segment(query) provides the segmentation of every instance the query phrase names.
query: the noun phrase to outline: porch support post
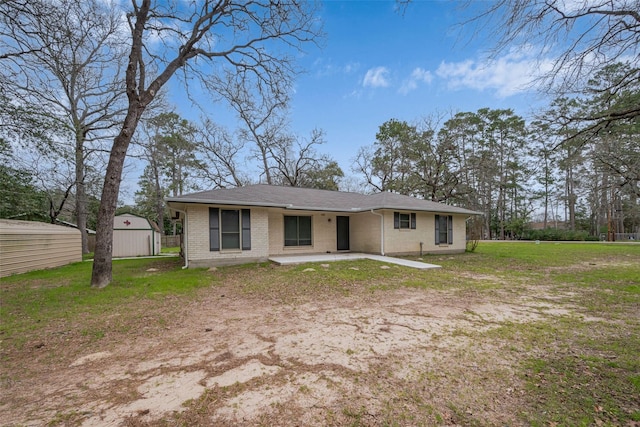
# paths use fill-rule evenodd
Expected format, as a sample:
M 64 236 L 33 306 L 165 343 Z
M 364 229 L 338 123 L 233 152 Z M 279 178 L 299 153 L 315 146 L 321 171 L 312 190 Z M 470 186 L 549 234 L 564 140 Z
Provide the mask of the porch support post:
M 380 213 L 376 213 L 373 209 L 371 209 L 371 213 L 375 215 L 380 216 L 381 236 L 380 245 L 380 253 L 383 257 L 385 255 L 384 248 L 384 215 Z
M 188 230 L 188 215 L 186 210 L 182 210 L 174 208 L 170 208 L 174 211 L 184 214 L 184 218 L 183 227 L 182 231 L 183 235 L 182 241 L 184 245 L 184 252 L 183 250 L 184 258 L 184 265 L 181 269 L 186 269 L 189 267 L 188 248 L 188 238 L 187 234 Z

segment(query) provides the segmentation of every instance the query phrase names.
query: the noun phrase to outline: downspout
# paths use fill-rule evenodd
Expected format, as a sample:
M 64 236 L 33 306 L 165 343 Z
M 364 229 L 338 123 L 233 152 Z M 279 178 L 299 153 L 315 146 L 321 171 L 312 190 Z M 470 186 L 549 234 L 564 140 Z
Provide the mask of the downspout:
M 187 235 L 188 229 L 188 216 L 186 211 L 181 210 L 173 208 L 171 208 L 175 211 L 184 214 L 183 233 L 184 255 L 185 265 L 181 268 L 183 269 L 187 269 L 189 265 L 188 256 L 188 233 Z
M 381 226 L 381 239 L 380 243 L 381 255 L 383 256 L 385 255 L 384 248 L 384 218 L 383 214 L 377 213 L 372 209 L 371 208 L 371 213 L 375 215 L 380 216 L 381 220 L 380 222 Z

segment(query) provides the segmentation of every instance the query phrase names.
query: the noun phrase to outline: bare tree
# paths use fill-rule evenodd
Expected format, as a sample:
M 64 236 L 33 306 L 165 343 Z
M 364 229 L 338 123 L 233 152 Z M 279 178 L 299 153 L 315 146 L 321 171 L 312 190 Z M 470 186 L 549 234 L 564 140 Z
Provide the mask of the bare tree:
M 200 132 L 202 139 L 199 144 L 201 153 L 203 157 L 200 170 L 201 175 L 205 180 L 213 183 L 215 187 L 221 188 L 234 187 L 239 187 L 249 183 L 251 180 L 242 173 L 239 163 L 243 151 L 244 145 L 243 141 L 235 141 L 229 133 L 223 128 L 217 125 L 209 119 L 206 119 Z
M 168 191 L 163 180 L 163 173 L 161 164 L 163 155 L 161 131 L 162 121 L 157 116 L 142 121 L 141 126 L 141 131 L 136 136 L 135 144 L 141 147 L 142 151 L 139 157 L 148 163 L 146 166 L 143 173 L 138 182 L 138 189 L 135 194 L 137 207 L 142 209 L 145 215 L 156 222 L 164 235 L 164 222 L 165 204 L 164 200 L 168 195 Z
M 514 46 L 525 46 L 539 49 L 540 59 L 550 56 L 554 58 L 548 70 L 542 77 L 545 89 L 556 96 L 563 96 L 582 91 L 591 75 L 608 65 L 619 62 L 629 63 L 629 71 L 602 90 L 613 95 L 633 85 L 637 85 L 640 80 L 640 0 L 604 0 L 579 2 L 555 0 L 500 0 L 488 3 L 485 10 L 464 24 L 477 23 L 478 31 L 490 29 L 498 42 L 494 50 L 495 55 Z M 579 122 L 584 124 L 581 133 L 597 133 L 616 121 L 631 119 L 640 116 L 640 104 L 620 104 L 608 110 L 590 112 L 590 114 L 560 117 L 568 123 Z
M 273 163 L 271 158 L 273 147 L 279 143 L 287 127 L 286 115 L 288 99 L 288 82 L 279 82 L 275 88 L 277 96 L 256 98 L 248 86 L 251 82 L 231 74 L 227 74 L 221 78 L 212 79 L 206 83 L 209 88 L 222 94 L 236 112 L 242 126 L 237 133 L 238 143 L 249 146 L 253 157 L 258 161 L 261 175 L 267 184 L 271 185 L 275 183 L 272 175 Z M 263 89 L 258 85 L 256 92 L 260 93 Z
M 120 102 L 123 98 L 124 90 L 119 67 L 123 64 L 124 56 L 123 44 L 120 36 L 123 31 L 119 11 L 98 0 L 61 0 L 54 2 L 47 0 L 8 0 L 0 4 L 1 43 L 10 47 L 9 53 L 3 56 L 5 87 L 15 101 L 5 108 L 21 108 L 32 105 L 38 106 L 39 114 L 45 115 L 59 127 L 63 128 L 73 137 L 69 149 L 75 165 L 75 214 L 78 227 L 81 231 L 83 252 L 88 252 L 86 231 L 87 219 L 87 202 L 86 183 L 87 163 L 100 147 L 98 143 L 115 124 L 123 112 Z M 50 143 L 61 146 L 66 142 L 57 140 Z
M 338 186 L 337 180 L 344 175 L 335 161 L 328 156 L 319 154 L 315 148 L 325 143 L 323 130 L 314 129 L 308 139 L 301 139 L 289 134 L 281 134 L 273 145 L 269 145 L 269 152 L 274 165 L 272 175 L 276 184 L 288 186 L 337 190 Z
M 193 2 L 162 2 L 154 3 L 150 0 L 131 0 L 132 10 L 126 14 L 131 31 L 130 50 L 125 79 L 128 102 L 128 110 L 120 131 L 114 140 L 110 153 L 98 216 L 96 246 L 91 285 L 101 289 L 112 281 L 113 222 L 124 163 L 129 145 L 142 115 L 154 99 L 159 90 L 182 68 L 185 76 L 205 81 L 214 76 L 234 74 L 245 81 L 255 81 L 257 86 L 265 90 L 257 96 L 279 96 L 278 89 L 296 73 L 293 58 L 281 53 L 289 49 L 300 49 L 303 43 L 312 41 L 319 35 L 313 3 L 299 1 L 285 2 L 236 1 L 228 0 Z
M 362 175 L 364 179 L 364 192 L 379 192 L 386 191 L 385 183 L 375 172 L 373 165 L 373 160 L 375 155 L 375 151 L 373 145 L 369 146 L 361 146 L 358 151 L 355 158 L 352 161 L 352 172 Z
M 0 21 L 2 25 L 0 27 L 0 60 L 12 59 L 34 53 L 41 52 L 47 45 L 46 43 L 40 44 L 31 39 L 31 32 L 24 29 L 28 27 L 29 16 L 38 15 L 47 15 L 46 10 L 40 10 L 36 1 L 22 0 L 3 0 L 0 4 Z
M 38 213 L 47 218 L 54 225 L 61 215 L 65 220 L 70 220 L 71 215 L 70 202 L 73 197 L 72 191 L 75 185 L 73 157 L 63 150 L 52 150 L 40 145 L 40 147 L 26 147 L 17 150 L 12 160 L 12 165 L 19 170 L 30 171 L 31 181 L 43 197 L 45 202 Z

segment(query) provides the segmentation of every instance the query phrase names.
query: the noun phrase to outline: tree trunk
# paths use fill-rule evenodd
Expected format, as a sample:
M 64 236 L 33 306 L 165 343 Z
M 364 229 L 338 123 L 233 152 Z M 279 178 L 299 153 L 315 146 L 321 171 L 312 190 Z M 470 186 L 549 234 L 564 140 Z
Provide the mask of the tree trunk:
M 81 234 L 82 253 L 85 254 L 89 253 L 87 233 L 86 231 L 87 225 L 87 201 L 85 179 L 84 152 L 83 148 L 84 142 L 84 138 L 81 131 L 77 131 L 76 134 L 75 159 L 75 176 L 76 198 L 76 203 L 75 210 L 77 227 Z
M 91 286 L 99 289 L 107 286 L 112 281 L 112 259 L 114 219 L 123 169 L 127 151 L 129 145 L 144 107 L 138 103 L 130 108 L 125 119 L 123 128 L 115 139 L 111 151 L 107 168 L 97 220 L 96 241 L 92 274 Z
M 87 233 L 87 202 L 86 191 L 84 182 L 76 182 L 76 217 L 77 227 L 81 234 L 82 253 L 85 254 L 89 253 Z
M 549 201 L 549 184 L 548 175 L 549 174 L 545 173 L 544 196 L 544 212 L 543 229 L 546 229 L 548 225 L 548 221 Z
M 496 208 L 499 224 L 499 240 L 506 240 L 505 231 L 505 218 L 506 202 L 506 198 L 505 189 L 503 188 L 502 179 L 503 179 L 501 176 L 501 182 L 499 186 L 498 199 L 497 203 Z
M 567 191 L 568 203 L 569 216 L 568 220 L 569 224 L 569 229 L 573 231 L 575 230 L 575 220 L 576 202 L 577 198 L 575 194 L 574 181 L 574 176 L 572 166 L 571 166 L 568 171 Z
M 603 233 L 603 229 L 607 229 L 608 225 L 608 220 L 607 222 L 608 215 L 609 197 L 608 199 L 609 183 L 608 175 L 606 172 L 602 172 L 602 178 L 600 192 L 600 207 L 599 214 L 600 218 L 599 229 L 599 233 Z
M 266 184 L 271 185 L 273 184 L 272 179 L 270 168 L 268 162 L 268 156 L 266 147 L 259 143 L 259 149 L 261 154 L 261 158 L 262 164 L 266 179 Z
M 158 177 L 156 173 L 156 212 L 158 224 L 157 224 L 160 229 L 161 234 L 165 236 L 164 221 L 164 208 L 163 193 L 160 185 Z
M 112 282 L 112 259 L 114 219 L 126 153 L 141 116 L 149 102 L 153 100 L 155 94 L 175 71 L 180 64 L 172 61 L 173 71 L 165 70 L 163 82 L 155 81 L 144 94 L 140 93 L 136 78 L 142 49 L 142 36 L 151 5 L 150 0 L 144 0 L 136 12 L 136 21 L 132 31 L 133 37 L 129 61 L 126 72 L 126 81 L 128 104 L 127 113 L 120 131 L 114 140 L 109 157 L 97 220 L 96 243 L 92 273 L 91 286 L 95 288 L 104 288 Z M 141 95 L 146 98 L 146 102 L 141 102 Z

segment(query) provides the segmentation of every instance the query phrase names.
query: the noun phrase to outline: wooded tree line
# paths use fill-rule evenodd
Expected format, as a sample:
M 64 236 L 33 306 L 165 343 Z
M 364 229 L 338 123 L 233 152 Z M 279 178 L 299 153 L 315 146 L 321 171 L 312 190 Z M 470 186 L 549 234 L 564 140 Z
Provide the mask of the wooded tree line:
M 161 198 L 197 189 L 243 185 L 250 182 L 349 190 L 362 178 L 368 191 L 394 191 L 467 207 L 485 213 L 477 232 L 481 237 L 501 238 L 521 236 L 526 222 L 538 214 L 545 225 L 561 220 L 571 229 L 583 229 L 594 235 L 606 230 L 638 230 L 638 128 L 640 85 L 637 51 L 640 40 L 638 0 L 626 0 L 570 10 L 555 1 L 502 0 L 491 4 L 477 20 L 499 19 L 498 50 L 532 34 L 542 35 L 542 52 L 561 37 L 578 39 L 559 55 L 545 81 L 556 95 L 550 109 L 526 120 L 509 110 L 482 109 L 446 117 L 434 116 L 413 124 L 394 119 L 382 124 L 373 145 L 362 148 L 352 166 L 357 177 L 346 177 L 333 157 L 321 152 L 325 134 L 317 128 L 306 137 L 292 133 L 287 120 L 293 79 L 299 71 L 291 54 L 322 37 L 315 3 L 234 1 L 182 3 L 133 0 L 127 5 L 96 0 L 6 0 L 0 3 L 0 140 L 1 216 L 15 216 L 37 212 L 53 221 L 70 210 L 81 231 L 95 223 L 98 233 L 92 285 L 102 288 L 110 282 L 112 223 L 127 155 L 147 162 L 136 196 L 139 208 L 162 223 Z M 204 116 L 198 124 L 184 120 L 166 105 L 163 87 L 174 77 L 185 82 L 186 97 L 195 81 L 215 101 L 224 100 L 238 116 L 238 129 L 226 129 Z M 572 25 L 588 18 L 587 25 Z
M 578 124 L 568 124 L 563 118 L 589 115 L 607 110 L 611 104 L 634 105 L 640 102 L 640 83 L 636 81 L 617 93 L 608 93 L 601 88 L 635 71 L 625 63 L 608 65 L 589 80 L 586 96 L 556 99 L 549 108 L 528 121 L 509 110 L 481 109 L 475 112 L 460 112 L 446 119 L 434 116 L 413 124 L 393 119 L 381 125 L 374 144 L 360 150 L 353 169 L 364 177 L 370 189 L 376 191 L 392 191 L 436 201 L 458 205 L 484 213 L 481 222 L 474 227 L 475 236 L 483 238 L 523 238 L 530 222 L 538 220 L 543 228 L 551 227 L 584 232 L 591 236 L 613 233 L 638 233 L 640 229 L 640 124 L 637 119 L 618 120 L 597 132 L 586 133 Z
M 629 151 L 639 143 L 636 135 L 625 140 L 605 138 L 557 150 L 551 149 L 558 136 L 551 134 L 548 127 L 539 122 L 529 124 L 509 110 L 480 109 L 476 112 L 459 113 L 434 129 L 431 121 L 414 125 L 392 119 L 382 125 L 375 144 L 360 151 L 355 167 L 365 176 L 370 187 L 376 191 L 392 191 L 465 207 L 483 213 L 481 221 L 472 228 L 475 238 L 524 238 L 532 220 L 540 222 L 542 228 L 556 228 L 583 232 L 594 237 L 613 229 L 618 233 L 637 232 L 640 222 L 640 210 L 638 206 L 638 182 L 621 173 L 627 160 L 638 163 L 637 150 Z M 614 144 L 627 150 L 627 159 L 611 148 Z

